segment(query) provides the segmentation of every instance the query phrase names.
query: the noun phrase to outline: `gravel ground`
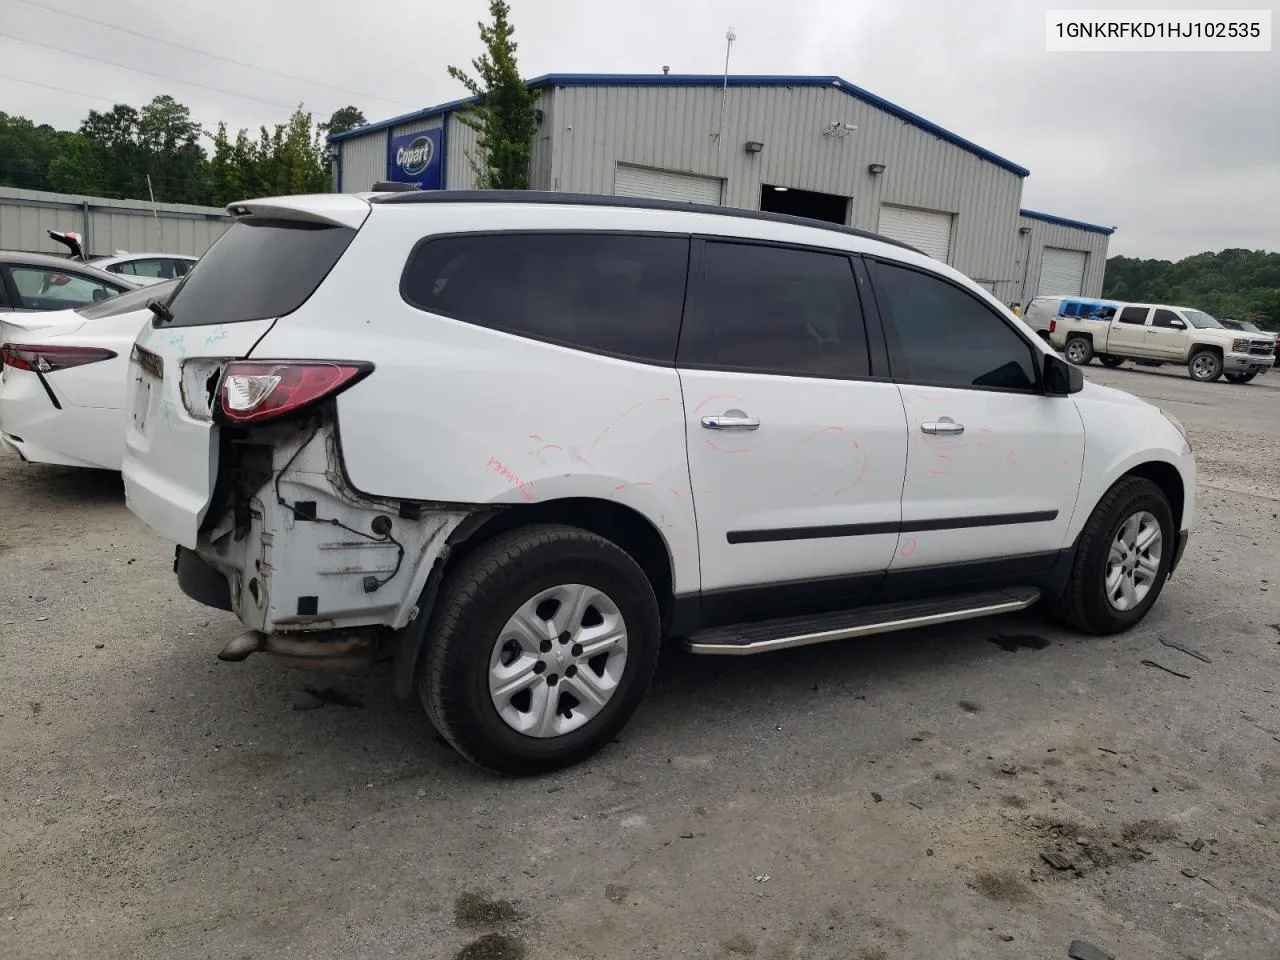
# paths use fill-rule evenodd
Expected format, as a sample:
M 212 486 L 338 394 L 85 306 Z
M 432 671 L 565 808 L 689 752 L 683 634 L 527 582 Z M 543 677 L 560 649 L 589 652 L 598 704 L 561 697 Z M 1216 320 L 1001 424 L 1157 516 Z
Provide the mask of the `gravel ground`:
M 1092 369 L 1089 376 L 1157 399 L 1191 428 L 1202 473 L 1200 526 L 1178 574 L 1145 624 L 1120 638 L 1083 639 L 1029 615 L 738 660 L 668 655 L 649 699 L 615 745 L 580 768 L 523 783 L 489 778 L 443 747 L 418 710 L 392 703 L 385 674 L 327 679 L 283 669 L 265 656 L 225 665 L 213 653 L 239 630 L 233 618 L 186 601 L 170 575 L 171 551 L 125 510 L 118 477 L 0 462 L 0 956 L 20 958 L 671 958 L 1063 958 L 1075 938 L 1123 958 L 1275 959 L 1280 931 L 1280 375 L 1243 386 L 1193 384 L 1179 373 Z

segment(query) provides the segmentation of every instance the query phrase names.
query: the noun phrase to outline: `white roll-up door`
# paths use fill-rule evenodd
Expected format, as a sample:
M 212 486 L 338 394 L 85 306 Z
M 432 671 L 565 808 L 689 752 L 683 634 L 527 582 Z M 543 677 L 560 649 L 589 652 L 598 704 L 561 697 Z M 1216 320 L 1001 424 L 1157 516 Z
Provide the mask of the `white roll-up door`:
M 1078 296 L 1082 295 L 1087 256 L 1087 252 L 1047 247 L 1043 251 L 1042 263 L 1036 295 L 1059 295 Z
M 948 262 L 952 229 L 953 215 L 949 213 L 886 205 L 881 205 L 878 232 L 883 236 L 905 243 L 942 262 Z
M 614 195 L 717 205 L 722 203 L 722 183 L 720 179 L 667 170 L 648 168 L 619 163 L 616 168 Z

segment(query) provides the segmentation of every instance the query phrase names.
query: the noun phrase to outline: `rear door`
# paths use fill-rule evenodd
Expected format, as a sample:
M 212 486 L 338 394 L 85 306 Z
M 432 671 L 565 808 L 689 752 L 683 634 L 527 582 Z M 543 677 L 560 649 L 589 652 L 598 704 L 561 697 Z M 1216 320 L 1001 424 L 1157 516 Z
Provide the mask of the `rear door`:
M 351 196 L 322 199 L 251 203 L 235 209 L 238 220 L 210 249 L 177 288 L 165 317 L 155 317 L 145 325 L 132 348 L 128 376 L 126 448 L 123 470 L 128 507 L 139 517 L 177 543 L 193 548 L 217 478 L 218 439 L 212 415 L 219 378 L 227 362 L 246 357 L 276 321 L 304 304 L 345 251 L 368 212 L 368 204 Z
M 850 257 L 834 252 L 709 238 L 695 244 L 688 307 L 677 359 L 684 400 L 689 469 L 696 509 L 704 597 L 734 587 L 738 619 L 751 616 L 742 608 L 772 594 L 784 607 L 791 587 L 801 582 L 856 603 L 890 564 L 897 543 L 907 430 L 900 398 L 885 369 L 872 370 L 856 272 Z
M 1147 321 L 1150 310 L 1149 306 L 1131 305 L 1124 308 L 1108 327 L 1106 345 L 1107 351 L 1130 356 L 1142 356 L 1147 348 Z

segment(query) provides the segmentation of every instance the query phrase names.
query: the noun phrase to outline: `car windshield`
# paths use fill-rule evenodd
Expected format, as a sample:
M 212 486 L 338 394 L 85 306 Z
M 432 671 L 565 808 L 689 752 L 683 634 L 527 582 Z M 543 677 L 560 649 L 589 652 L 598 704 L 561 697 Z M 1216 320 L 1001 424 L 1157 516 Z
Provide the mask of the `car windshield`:
M 166 301 L 171 297 L 179 281 L 174 280 L 155 284 L 122 293 L 108 299 L 80 307 L 76 312 L 87 321 L 122 314 L 132 310 L 145 308 L 149 303 L 157 301 Z
M 1225 329 L 1215 318 L 1201 311 L 1190 309 L 1184 309 L 1182 312 L 1189 322 L 1197 329 Z
M 1240 328 L 1246 331 L 1256 333 L 1262 333 L 1263 331 L 1256 325 L 1251 322 L 1245 321 L 1239 321 Z

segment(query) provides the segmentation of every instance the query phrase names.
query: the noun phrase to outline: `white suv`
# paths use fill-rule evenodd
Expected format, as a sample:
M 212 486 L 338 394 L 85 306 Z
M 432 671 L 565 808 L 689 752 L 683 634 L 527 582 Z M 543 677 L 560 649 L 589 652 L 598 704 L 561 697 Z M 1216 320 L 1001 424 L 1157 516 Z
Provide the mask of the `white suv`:
M 1042 599 L 1087 633 L 1120 632 L 1146 615 L 1181 556 L 1193 518 L 1194 464 L 1182 427 L 1152 405 L 1085 381 L 996 300 L 958 272 L 912 249 L 866 233 L 787 217 L 619 198 L 543 194 L 399 193 L 281 198 L 232 204 L 235 223 L 194 268 L 133 347 L 125 477 L 129 508 L 178 546 L 174 569 L 187 595 L 235 613 L 249 630 L 219 654 L 233 660 L 264 649 L 298 663 L 333 666 L 394 657 L 398 694 L 417 692 L 439 732 L 462 754 L 489 770 L 526 775 L 575 763 L 610 742 L 643 698 L 664 640 L 677 637 L 698 654 L 747 654 L 1024 609 Z

